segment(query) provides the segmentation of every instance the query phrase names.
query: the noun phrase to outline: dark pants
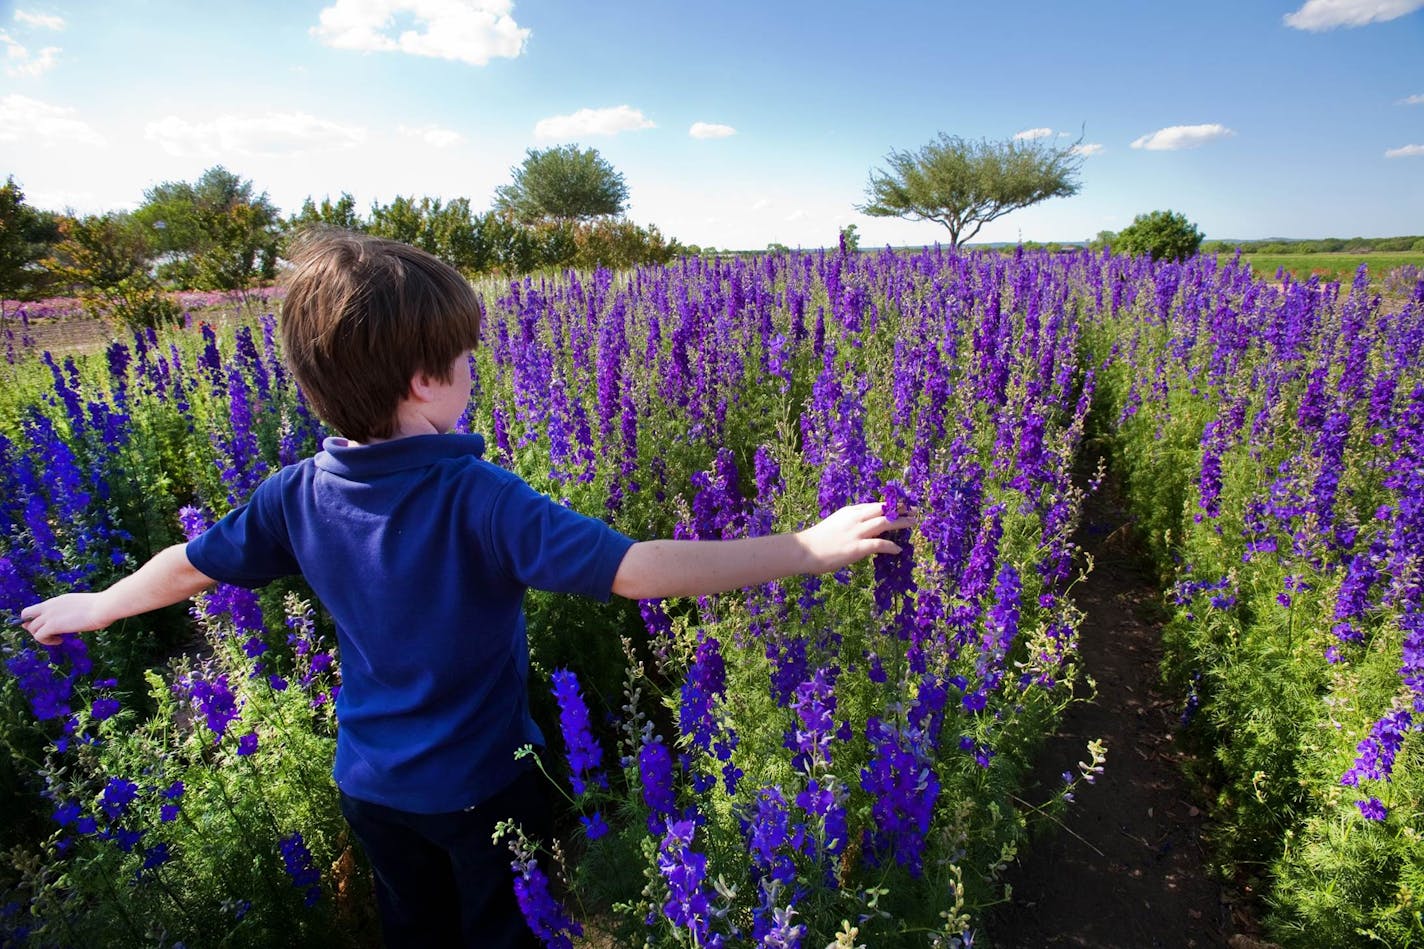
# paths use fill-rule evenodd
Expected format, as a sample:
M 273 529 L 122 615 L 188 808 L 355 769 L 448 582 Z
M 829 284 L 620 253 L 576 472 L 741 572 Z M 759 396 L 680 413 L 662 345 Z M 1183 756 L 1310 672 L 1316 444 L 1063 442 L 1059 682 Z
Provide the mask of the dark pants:
M 553 820 L 545 778 L 536 770 L 530 770 L 485 802 L 467 810 L 436 814 L 409 813 L 341 795 L 341 809 L 372 865 L 385 945 L 393 949 L 412 947 L 487 947 L 493 949 L 540 946 L 523 919 L 514 894 L 511 852 L 504 841 L 492 843 L 494 824 L 507 818 L 517 822 L 532 840 L 548 841 Z

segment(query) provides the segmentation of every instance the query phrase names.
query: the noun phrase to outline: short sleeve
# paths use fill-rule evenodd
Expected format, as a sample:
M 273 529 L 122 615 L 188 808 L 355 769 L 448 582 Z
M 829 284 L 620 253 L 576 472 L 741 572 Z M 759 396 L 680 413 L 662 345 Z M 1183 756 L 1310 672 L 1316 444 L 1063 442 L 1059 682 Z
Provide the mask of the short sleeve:
M 497 560 L 511 577 L 529 588 L 582 595 L 601 601 L 609 600 L 615 575 L 633 540 L 597 520 L 561 506 L 515 477 L 499 494 L 491 509 L 490 542 Z
M 293 554 L 281 512 L 279 476 L 264 481 L 255 491 L 247 504 L 235 508 L 205 532 L 188 543 L 186 551 L 189 560 L 196 569 L 217 581 L 247 588 L 259 587 L 279 577 L 299 574 L 301 570 Z

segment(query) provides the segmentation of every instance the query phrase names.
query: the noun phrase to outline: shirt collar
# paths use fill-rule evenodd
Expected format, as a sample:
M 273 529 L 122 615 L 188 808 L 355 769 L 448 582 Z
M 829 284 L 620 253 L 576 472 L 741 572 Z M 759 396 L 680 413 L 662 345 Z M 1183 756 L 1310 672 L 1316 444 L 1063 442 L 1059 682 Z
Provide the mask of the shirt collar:
M 478 434 L 452 433 L 410 436 L 366 445 L 353 444 L 343 438 L 332 436 L 324 439 L 321 452 L 313 459 L 317 468 L 343 477 L 362 479 L 403 470 L 425 467 L 443 460 L 472 456 L 480 459 L 484 450 L 484 438 Z

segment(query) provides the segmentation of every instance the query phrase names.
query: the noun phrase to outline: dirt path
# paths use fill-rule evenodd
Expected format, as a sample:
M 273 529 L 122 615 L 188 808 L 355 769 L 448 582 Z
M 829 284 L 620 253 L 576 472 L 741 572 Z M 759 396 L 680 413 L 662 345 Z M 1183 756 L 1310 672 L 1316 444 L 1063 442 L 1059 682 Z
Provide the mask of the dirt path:
M 1041 754 L 1040 787 L 1052 787 L 1061 773 L 1086 757 L 1086 743 L 1095 737 L 1105 741 L 1108 751 L 1105 775 L 1079 792 L 1060 829 L 1035 841 L 1008 874 L 1013 901 L 985 926 L 995 949 L 1197 947 L 1224 946 L 1234 930 L 1231 905 L 1207 869 L 1201 840 L 1205 816 L 1193 802 L 1182 778 L 1173 741 L 1181 710 L 1159 687 L 1160 624 L 1153 619 L 1160 595 L 1110 482 L 1105 482 L 1098 495 L 1088 500 L 1077 540 L 1094 559 L 1093 573 L 1073 593 L 1086 615 L 1080 630 L 1082 670 L 1099 684 L 1095 700 L 1073 706 Z M 1042 799 L 1050 792 L 1029 790 L 1028 800 Z

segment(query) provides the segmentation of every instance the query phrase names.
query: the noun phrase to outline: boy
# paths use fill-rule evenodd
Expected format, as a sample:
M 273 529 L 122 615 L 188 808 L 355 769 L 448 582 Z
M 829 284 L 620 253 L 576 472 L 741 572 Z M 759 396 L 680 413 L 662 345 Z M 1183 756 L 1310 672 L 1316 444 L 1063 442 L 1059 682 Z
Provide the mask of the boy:
M 803 532 L 721 542 L 658 540 L 638 543 L 535 492 L 516 475 L 483 461 L 481 436 L 450 434 L 472 395 L 468 353 L 478 342 L 481 309 L 471 286 L 455 270 L 414 247 L 356 234 L 328 231 L 309 237 L 297 250 L 280 323 L 286 359 L 315 412 L 337 432 L 316 456 L 280 470 L 204 535 L 166 549 L 103 592 L 65 594 L 23 609 L 21 623 L 41 644 L 184 600 L 220 581 L 254 588 L 281 576 L 301 573 L 334 619 L 342 665 L 335 775 L 345 816 L 373 865 L 384 937 L 389 946 L 507 946 L 536 944 L 518 912 L 506 850 L 490 842 L 494 822 L 513 817 L 534 837 L 547 836 L 551 817 L 541 779 L 513 753 L 524 744 L 544 744 L 529 714 L 526 684 L 528 653 L 521 600 L 527 587 L 607 598 L 689 596 L 732 590 L 799 573 L 828 573 L 870 555 L 900 550 L 881 534 L 910 525 L 910 518 L 886 520 L 878 503 L 850 505 Z

